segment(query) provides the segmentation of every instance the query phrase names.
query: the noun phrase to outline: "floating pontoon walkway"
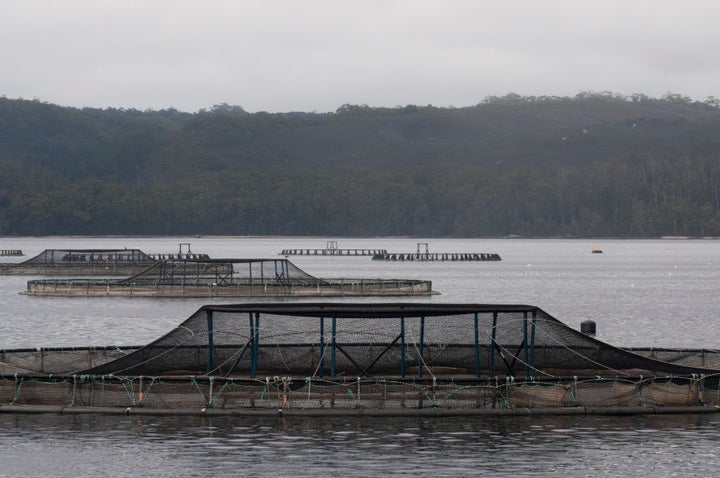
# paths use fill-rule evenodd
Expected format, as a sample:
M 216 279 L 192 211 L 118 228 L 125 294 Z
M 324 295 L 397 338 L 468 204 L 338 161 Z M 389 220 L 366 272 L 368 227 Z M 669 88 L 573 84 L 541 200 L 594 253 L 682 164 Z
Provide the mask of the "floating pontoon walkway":
M 190 249 L 190 243 L 179 243 L 179 252 L 174 254 L 172 253 L 168 254 L 164 253 L 156 254 L 149 254 L 150 257 L 157 261 L 175 261 L 198 260 L 209 260 L 210 256 L 207 254 L 199 254 L 193 253 Z
M 501 261 L 500 255 L 496 253 L 462 253 L 458 252 L 438 253 L 430 253 L 428 247 L 428 243 L 418 243 L 416 253 L 392 253 L 384 252 L 373 255 L 372 260 L 395 261 L 464 261 Z
M 378 254 L 383 254 L 388 252 L 384 249 L 349 248 L 343 249 L 338 248 L 338 244 L 337 241 L 328 241 L 324 249 L 301 248 L 283 249 L 280 255 L 287 256 L 293 255 L 310 256 L 374 256 Z
M 23 250 L 15 249 L 2 249 L 4 250 L 0 250 L 0 256 L 22 256 L 24 255 L 22 251 Z
M 149 256 L 157 261 L 168 260 L 174 261 L 193 260 L 206 260 L 211 258 L 208 254 L 182 253 L 177 253 L 175 254 L 171 253 L 169 254 L 148 254 Z
M 372 256 L 372 260 L 395 261 L 483 261 L 501 261 L 501 257 L 495 253 L 383 253 Z
M 280 255 L 287 256 L 294 255 L 307 256 L 373 256 L 380 254 L 385 254 L 388 252 L 384 249 L 354 249 L 283 249 Z

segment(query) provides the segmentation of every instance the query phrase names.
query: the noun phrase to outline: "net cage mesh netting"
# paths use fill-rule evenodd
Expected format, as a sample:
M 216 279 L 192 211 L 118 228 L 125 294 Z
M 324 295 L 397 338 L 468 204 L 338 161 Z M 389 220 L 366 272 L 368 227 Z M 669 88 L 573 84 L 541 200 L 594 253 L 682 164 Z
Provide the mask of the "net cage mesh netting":
M 203 259 L 179 261 L 162 260 L 145 271 L 123 280 L 117 281 L 118 284 L 139 283 L 147 282 L 161 284 L 193 283 L 198 284 L 214 284 L 219 285 L 263 283 L 282 284 L 317 284 L 326 282 L 305 272 L 286 259 Z
M 85 266 L 89 264 L 120 264 L 143 265 L 150 266 L 158 261 L 154 258 L 138 249 L 48 249 L 35 256 L 27 260 L 14 265 L 18 267 L 27 266 L 65 266 L 69 267 L 76 266 Z
M 608 345 L 569 327 L 538 308 L 521 306 L 481 306 L 347 305 L 318 305 L 314 304 L 266 305 L 205 306 L 169 333 L 125 357 L 89 370 L 85 374 L 148 375 L 187 373 L 227 376 L 235 374 L 247 375 L 356 376 L 448 375 L 553 377 L 571 375 L 634 375 L 642 371 L 665 373 L 700 373 L 708 370 L 655 360 Z
M 160 297 L 198 297 L 291 296 L 354 295 L 359 296 L 376 295 L 433 295 L 431 281 L 415 279 L 319 278 L 305 272 L 286 259 L 193 259 L 180 261 L 172 260 L 162 260 L 123 279 L 88 278 L 37 279 L 28 281 L 26 293 L 30 295 L 76 295 L 95 296 L 114 295 L 121 296 L 140 295 Z
M 78 406 L 142 406 L 150 408 L 212 407 L 217 408 L 375 409 L 565 407 L 691 406 L 720 403 L 717 360 L 704 368 L 657 360 L 608 345 L 571 328 L 534 306 L 378 304 L 274 304 L 206 305 L 166 335 L 129 353 L 110 348 L 96 351 L 90 361 L 88 352 L 75 352 L 75 369 L 65 354 L 61 375 L 47 374 L 54 368 L 50 352 L 42 359 L 45 375 L 28 375 L 0 381 L 0 401 L 21 404 L 59 403 Z

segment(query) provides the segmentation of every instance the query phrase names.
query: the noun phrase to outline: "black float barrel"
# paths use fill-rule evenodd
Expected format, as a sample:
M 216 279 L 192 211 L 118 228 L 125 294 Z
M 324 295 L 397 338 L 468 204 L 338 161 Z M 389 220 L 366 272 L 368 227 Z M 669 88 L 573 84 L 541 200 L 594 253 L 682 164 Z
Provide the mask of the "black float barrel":
M 596 334 L 596 324 L 594 321 L 590 320 L 586 320 L 582 322 L 581 323 L 581 332 L 587 335 L 595 336 Z

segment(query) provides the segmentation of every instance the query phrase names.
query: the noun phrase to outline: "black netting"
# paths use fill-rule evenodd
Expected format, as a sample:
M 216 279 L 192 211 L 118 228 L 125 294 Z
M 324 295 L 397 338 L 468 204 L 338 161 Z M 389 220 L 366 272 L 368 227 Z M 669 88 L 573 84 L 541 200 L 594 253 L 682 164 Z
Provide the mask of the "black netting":
M 27 294 L 63 296 L 77 295 L 88 296 L 214 297 L 283 296 L 311 296 L 428 295 L 433 293 L 431 281 L 398 279 L 321 279 L 304 272 L 286 259 L 204 259 L 200 260 L 162 260 L 125 279 L 58 279 L 32 280 L 27 282 Z
M 653 373 L 712 373 L 711 369 L 689 367 L 657 360 L 616 348 L 572 329 L 538 308 L 526 306 L 371 304 L 244 304 L 238 305 L 205 306 L 167 335 L 127 356 L 81 372 L 85 374 L 148 375 L 176 374 L 232 376 L 237 375 L 250 376 L 297 375 L 310 377 L 435 376 L 516 376 L 544 378 L 557 376 L 634 375 Z
M 22 263 L 0 265 L 0 274 L 56 274 L 77 275 L 81 274 L 126 275 L 134 274 L 146 269 L 156 263 L 158 260 L 137 249 L 48 249 Z
M 152 257 L 137 249 L 48 249 L 20 264 L 60 264 L 67 265 L 71 264 L 106 263 L 144 263 L 151 264 L 156 262 Z
M 275 284 L 286 285 L 311 283 L 316 284 L 328 283 L 303 271 L 286 259 L 202 259 L 200 260 L 185 260 L 181 261 L 165 260 L 159 262 L 152 267 L 132 277 L 117 282 L 117 284 L 140 283 L 167 284 L 190 284 L 219 285 L 244 284 Z

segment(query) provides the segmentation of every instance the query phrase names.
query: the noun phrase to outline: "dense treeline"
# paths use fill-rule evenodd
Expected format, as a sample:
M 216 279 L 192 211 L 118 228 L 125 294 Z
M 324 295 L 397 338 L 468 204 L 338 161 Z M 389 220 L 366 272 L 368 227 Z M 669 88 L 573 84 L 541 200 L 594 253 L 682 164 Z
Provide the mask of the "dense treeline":
M 5 235 L 40 234 L 275 234 L 462 236 L 598 236 L 651 237 L 665 235 L 720 236 L 720 105 L 713 97 L 701 103 L 673 93 L 656 100 L 640 95 L 625 97 L 608 93 L 585 93 L 572 98 L 531 98 L 514 95 L 488 99 L 469 108 L 404 107 L 385 108 L 345 105 L 333 113 L 246 113 L 242 108 L 224 105 L 190 115 L 173 110 L 156 111 L 73 109 L 33 101 L 0 99 L 0 233 Z

